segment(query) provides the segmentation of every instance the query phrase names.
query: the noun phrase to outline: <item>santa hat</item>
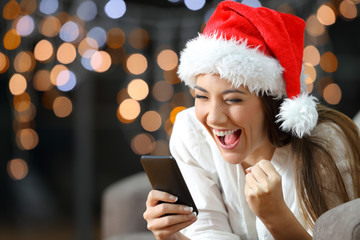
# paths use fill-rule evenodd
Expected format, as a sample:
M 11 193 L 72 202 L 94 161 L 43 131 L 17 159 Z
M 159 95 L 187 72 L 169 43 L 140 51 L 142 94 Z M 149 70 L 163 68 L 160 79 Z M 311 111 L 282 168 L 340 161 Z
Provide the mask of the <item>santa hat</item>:
M 302 71 L 303 41 L 305 24 L 303 20 L 293 15 L 281 13 L 263 7 L 255 8 L 232 1 L 224 1 L 219 4 L 207 24 L 202 34 L 188 42 L 181 54 L 178 72 L 180 79 L 187 85 L 193 88 L 196 83 L 196 77 L 200 74 L 219 74 L 221 78 L 227 79 L 236 87 L 243 85 L 256 94 L 263 93 L 278 98 L 285 98 L 277 118 L 277 122 L 281 122 L 281 129 L 300 138 L 310 133 L 317 123 L 318 115 L 316 108 L 316 98 L 308 94 Z

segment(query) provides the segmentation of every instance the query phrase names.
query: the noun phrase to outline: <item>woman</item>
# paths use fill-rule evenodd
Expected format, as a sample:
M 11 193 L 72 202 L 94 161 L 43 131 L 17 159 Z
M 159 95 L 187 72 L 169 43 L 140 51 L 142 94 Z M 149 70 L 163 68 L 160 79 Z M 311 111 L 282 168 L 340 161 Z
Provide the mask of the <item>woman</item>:
M 179 75 L 183 82 L 195 90 L 195 106 L 178 114 L 170 141 L 170 151 L 177 161 L 199 210 L 199 215 L 195 216 L 189 207 L 176 204 L 176 197 L 164 192 L 150 191 L 144 216 L 150 229 L 158 239 L 310 239 L 314 222 L 325 211 L 351 199 L 360 197 L 360 142 L 358 130 L 351 120 L 342 114 L 318 104 L 315 98 L 307 94 L 302 71 L 302 62 L 304 21 L 292 15 L 284 14 L 265 8 L 253 8 L 231 1 L 224 1 L 218 5 L 202 34 L 188 43 L 180 57 Z

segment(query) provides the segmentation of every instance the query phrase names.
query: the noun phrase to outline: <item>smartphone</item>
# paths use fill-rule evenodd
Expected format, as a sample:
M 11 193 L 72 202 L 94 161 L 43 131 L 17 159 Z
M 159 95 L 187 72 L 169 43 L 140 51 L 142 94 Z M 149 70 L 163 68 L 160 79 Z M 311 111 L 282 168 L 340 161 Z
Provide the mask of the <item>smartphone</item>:
M 163 191 L 171 194 L 178 197 L 176 204 L 181 204 L 192 207 L 194 212 L 198 215 L 198 210 L 189 191 L 185 181 L 177 164 L 175 160 L 172 156 L 163 156 L 143 155 L 140 160 L 143 167 L 146 173 L 151 184 L 153 189 Z

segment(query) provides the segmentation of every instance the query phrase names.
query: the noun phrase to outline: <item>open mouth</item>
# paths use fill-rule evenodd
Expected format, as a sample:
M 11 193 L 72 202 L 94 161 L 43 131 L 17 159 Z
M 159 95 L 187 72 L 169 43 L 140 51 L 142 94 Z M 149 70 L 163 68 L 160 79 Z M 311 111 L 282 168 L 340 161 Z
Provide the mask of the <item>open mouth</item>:
M 216 130 L 214 129 L 213 131 L 221 147 L 225 149 L 231 149 L 235 147 L 239 141 L 240 137 L 242 131 L 240 129 L 230 130 Z

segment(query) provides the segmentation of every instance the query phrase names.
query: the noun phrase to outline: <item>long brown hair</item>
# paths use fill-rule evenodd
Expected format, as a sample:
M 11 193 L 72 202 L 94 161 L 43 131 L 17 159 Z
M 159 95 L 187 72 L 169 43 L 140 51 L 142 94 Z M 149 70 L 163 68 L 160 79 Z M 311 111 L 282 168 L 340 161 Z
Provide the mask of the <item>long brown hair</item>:
M 341 138 L 347 148 L 346 151 L 348 163 L 345 163 L 349 166 L 353 189 L 348 189 L 341 175 L 335 160 L 326 141 L 317 136 L 306 136 L 300 139 L 280 130 L 280 123 L 275 123 L 279 108 L 283 100 L 279 99 L 275 99 L 271 96 L 263 95 L 261 98 L 265 113 L 265 128 L 267 129 L 269 138 L 272 144 L 276 147 L 281 147 L 290 144 L 295 160 L 294 164 L 296 188 L 302 212 L 309 227 L 312 229 L 315 222 L 320 215 L 335 205 L 333 203 L 329 205 L 329 192 L 337 200 L 336 204 L 340 204 L 348 201 L 352 198 L 360 198 L 360 143 L 359 130 L 350 118 L 340 112 L 320 104 L 316 105 L 319 116 L 318 125 L 325 122 L 337 124 L 338 128 L 336 136 Z M 322 183 L 331 181 L 331 190 Z M 354 196 L 351 196 L 350 192 L 354 192 Z

